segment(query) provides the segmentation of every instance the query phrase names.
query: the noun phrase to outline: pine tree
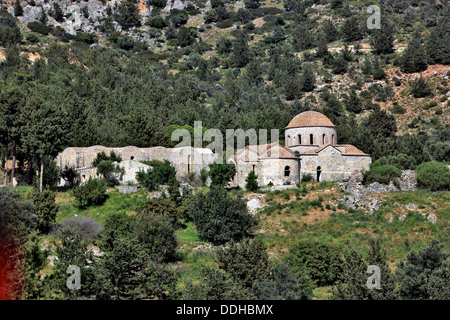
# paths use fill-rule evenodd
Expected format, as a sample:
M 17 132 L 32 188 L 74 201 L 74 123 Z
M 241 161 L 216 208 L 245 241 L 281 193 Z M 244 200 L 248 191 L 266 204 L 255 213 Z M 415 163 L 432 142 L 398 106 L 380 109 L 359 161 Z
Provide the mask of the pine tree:
M 316 55 L 319 57 L 323 57 L 327 55 L 328 55 L 328 48 L 326 36 L 323 33 L 319 35 L 318 40 L 318 44 L 317 51 Z
M 120 4 L 118 8 L 118 12 L 115 18 L 118 23 L 125 29 L 128 29 L 132 27 L 139 27 L 141 24 L 140 20 L 139 11 L 136 0 L 126 0 Z
M 399 288 L 399 292 L 402 298 L 407 299 L 417 299 L 421 300 L 438 299 L 442 299 L 446 300 L 450 298 L 450 276 L 448 269 L 450 264 L 448 259 L 449 255 L 442 250 L 442 245 L 436 240 L 432 240 L 430 244 L 422 250 L 410 252 L 407 257 L 407 262 L 401 262 L 395 272 L 400 284 Z
M 301 51 L 309 49 L 313 47 L 314 45 L 314 39 L 315 41 L 313 34 L 309 31 L 309 27 L 308 23 L 302 21 L 299 25 L 294 28 L 293 34 L 294 42 L 294 46 L 297 51 Z
M 16 17 L 24 15 L 23 14 L 23 9 L 21 5 L 19 0 L 16 0 L 14 7 L 14 14 Z
M 323 31 L 325 34 L 327 43 L 328 42 L 332 42 L 337 40 L 338 39 L 339 39 L 340 34 L 338 30 L 335 26 L 333 22 L 330 20 L 328 19 L 324 21 L 323 27 Z
M 388 21 L 382 20 L 381 25 L 381 29 L 375 29 L 371 31 L 370 40 L 371 45 L 375 54 L 389 54 L 394 52 L 394 48 L 395 32 L 393 23 Z
M 361 99 L 359 98 L 357 92 L 356 94 L 356 90 L 352 89 L 346 99 L 344 99 L 344 103 L 346 107 L 347 110 L 354 113 L 359 113 L 363 110 L 362 103 Z
M 426 49 L 428 60 L 430 64 L 439 64 L 450 65 L 450 46 L 448 45 L 450 42 L 450 19 L 443 19 L 438 22 L 436 27 L 432 30 L 430 35 L 426 43 Z
M 315 83 L 316 79 L 313 68 L 311 64 L 306 64 L 303 69 L 303 71 L 301 77 L 301 90 L 304 92 L 308 92 L 312 91 L 315 87 Z
M 248 175 L 245 180 L 246 182 L 246 189 L 249 191 L 256 191 L 258 188 L 258 177 L 254 171 L 252 169 Z
M 402 57 L 400 62 L 400 66 L 402 71 L 408 73 L 420 72 L 427 69 L 427 58 L 426 53 L 419 34 L 415 34 L 413 38 L 409 43 Z
M 363 39 L 363 35 L 360 23 L 357 17 L 353 16 L 345 20 L 345 21 L 342 26 L 342 30 L 343 37 L 345 42 L 352 42 L 357 41 Z
M 243 32 L 239 32 L 236 38 L 233 43 L 233 47 L 232 51 L 231 62 L 234 67 L 240 68 L 244 67 L 249 63 L 250 59 L 250 51 L 248 46 L 246 34 Z
M 61 8 L 58 4 L 59 3 L 54 2 L 53 7 L 52 16 L 55 20 L 59 22 L 62 21 L 63 17 L 63 12 Z M 87 8 L 86 6 L 85 8 Z
M 379 266 L 380 270 L 381 279 L 380 284 L 381 289 L 373 289 L 368 291 L 369 299 L 374 300 L 393 300 L 398 298 L 396 290 L 396 282 L 395 278 L 390 269 L 387 263 L 387 258 L 385 249 L 383 247 L 380 239 L 372 239 L 372 237 L 369 241 L 369 255 L 367 261 L 369 265 Z

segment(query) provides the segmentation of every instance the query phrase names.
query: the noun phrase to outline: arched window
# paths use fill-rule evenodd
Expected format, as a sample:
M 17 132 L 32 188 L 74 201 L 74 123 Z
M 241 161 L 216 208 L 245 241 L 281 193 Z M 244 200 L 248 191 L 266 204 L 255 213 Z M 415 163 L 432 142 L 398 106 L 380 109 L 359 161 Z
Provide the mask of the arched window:
M 321 168 L 319 165 L 317 168 L 317 182 L 318 182 L 322 181 L 320 180 L 321 176 Z
M 334 146 L 336 144 L 335 139 L 334 133 L 332 136 L 332 142 L 331 142 Z
M 284 170 L 284 175 L 285 177 L 289 177 L 290 175 L 290 167 L 288 166 L 286 166 Z
M 252 170 L 254 173 L 255 169 L 255 165 L 252 165 Z
M 291 146 L 291 138 L 289 135 L 287 141 L 288 139 L 287 143 L 288 141 L 288 146 Z
M 323 134 L 323 144 L 325 144 L 325 134 Z
M 298 144 L 301 145 L 301 135 L 298 135 Z
M 133 160 L 134 160 L 134 156 L 131 156 L 130 159 Z
M 313 138 L 313 134 L 310 134 L 310 145 L 313 145 L 314 143 Z

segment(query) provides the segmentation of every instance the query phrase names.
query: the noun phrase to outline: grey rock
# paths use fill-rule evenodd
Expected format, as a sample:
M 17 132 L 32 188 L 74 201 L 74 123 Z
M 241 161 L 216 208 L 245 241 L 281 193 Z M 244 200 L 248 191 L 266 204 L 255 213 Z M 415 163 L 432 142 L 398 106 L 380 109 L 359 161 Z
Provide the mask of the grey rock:
M 437 216 L 434 214 L 429 214 L 427 218 L 428 221 L 434 224 L 437 222 Z
M 116 186 L 116 190 L 117 188 L 119 192 L 123 194 L 130 194 L 138 191 L 141 188 L 138 186 L 130 186 L 122 185 L 120 186 Z

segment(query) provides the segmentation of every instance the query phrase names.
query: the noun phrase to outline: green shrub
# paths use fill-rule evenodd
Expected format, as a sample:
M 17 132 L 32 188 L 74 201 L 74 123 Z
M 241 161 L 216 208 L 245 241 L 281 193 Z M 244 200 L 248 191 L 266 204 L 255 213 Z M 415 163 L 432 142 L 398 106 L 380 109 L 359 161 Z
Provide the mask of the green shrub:
M 48 190 L 44 190 L 40 193 L 38 189 L 34 189 L 31 193 L 30 197 L 33 203 L 34 207 L 34 212 L 38 218 L 38 228 L 40 232 L 47 233 L 50 231 L 52 225 L 55 221 L 57 212 L 58 212 L 59 208 L 55 201 L 55 192 Z
M 343 263 L 341 252 L 337 247 L 329 244 L 312 241 L 301 241 L 291 248 L 287 259 L 292 268 L 293 272 L 297 273 L 306 267 L 312 280 L 315 280 L 318 286 L 333 285 L 342 269 L 341 270 L 342 261 Z
M 72 194 L 75 198 L 77 202 L 79 208 L 84 208 L 91 205 L 99 205 L 105 202 L 107 198 L 105 181 L 102 179 L 89 179 L 86 183 L 73 189 Z
M 390 181 L 394 181 L 401 176 L 401 170 L 394 166 L 390 165 L 386 165 L 382 166 L 372 166 L 370 170 L 364 173 L 364 184 L 369 184 L 374 182 L 378 182 L 384 184 L 389 184 Z
M 163 17 L 159 16 L 155 16 L 155 17 L 150 18 L 148 22 L 147 21 L 147 25 L 153 28 L 162 29 L 166 27 L 167 26 L 167 22 L 166 21 Z
M 211 180 L 211 184 L 212 186 L 216 186 L 223 187 L 227 185 L 229 181 L 233 178 L 236 173 L 236 167 L 232 164 L 221 164 L 213 163 L 209 165 L 210 169 L 210 173 L 209 173 Z
M 37 21 L 35 21 L 28 23 L 28 27 L 31 31 L 39 33 L 44 35 L 48 35 L 52 28 L 42 23 Z
M 209 172 L 204 168 L 203 167 L 200 171 L 200 179 L 202 183 L 202 186 L 206 186 L 206 183 L 209 176 Z
M 417 180 L 419 184 L 422 188 L 430 189 L 434 191 L 437 190 L 450 190 L 450 170 L 446 164 L 434 161 L 430 162 L 423 163 L 416 168 L 417 176 Z
M 256 191 L 258 188 L 258 177 L 252 169 L 248 175 L 245 180 L 246 182 L 246 189 L 249 191 Z
M 302 175 L 301 180 L 301 182 L 309 182 L 313 181 L 313 175 L 309 173 Z
M 239 241 L 243 238 L 250 235 L 251 230 L 256 224 L 256 220 L 252 215 L 248 213 L 246 203 L 243 199 L 229 196 L 225 190 L 221 188 L 213 188 L 208 193 L 204 194 L 197 193 L 188 207 L 188 212 L 193 219 L 202 240 L 209 241 L 215 244 L 223 244 L 232 240 Z
M 172 222 L 163 215 L 156 215 L 151 212 L 141 211 L 136 217 L 137 219 L 134 232 L 137 236 L 138 242 L 144 247 L 151 259 L 158 262 L 174 259 L 177 246 L 177 242 L 175 233 Z
M 136 175 L 137 181 L 145 188 L 150 191 L 154 190 L 160 185 L 166 185 L 171 181 L 176 180 L 176 169 L 172 166 L 168 160 L 164 160 L 164 162 L 159 161 L 143 162 L 144 164 L 152 165 L 153 169 L 146 172 L 140 170 Z
M 22 42 L 22 35 L 19 28 L 16 23 L 14 18 L 10 14 L 6 14 L 0 17 L 0 45 L 3 46 L 13 45 Z
M 252 287 L 254 282 L 268 276 L 270 272 L 268 256 L 265 245 L 259 241 L 248 241 L 248 240 L 241 243 L 234 243 L 229 247 L 218 251 L 217 256 L 219 267 L 230 275 L 234 280 L 239 282 L 246 287 Z

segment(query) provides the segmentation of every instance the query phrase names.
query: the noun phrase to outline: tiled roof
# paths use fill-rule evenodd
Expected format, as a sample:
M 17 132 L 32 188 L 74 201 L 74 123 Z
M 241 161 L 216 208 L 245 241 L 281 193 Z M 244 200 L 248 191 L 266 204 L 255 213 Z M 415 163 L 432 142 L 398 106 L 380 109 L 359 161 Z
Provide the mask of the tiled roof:
M 334 146 L 330 144 L 327 144 L 313 150 L 307 150 L 302 153 L 303 154 L 317 154 L 328 147 L 328 146 L 332 146 L 333 147 L 344 155 L 368 155 L 356 147 L 352 145 L 347 144 L 343 145 L 336 145 Z
M 236 156 L 234 157 L 234 161 L 243 160 L 244 162 L 255 161 L 261 158 L 298 158 L 295 153 L 290 150 L 286 147 L 281 145 L 278 143 L 272 143 L 270 144 L 258 145 L 254 145 L 246 146 L 245 148 L 238 150 Z M 249 151 L 254 153 L 254 157 L 248 153 Z
M 328 126 L 335 127 L 334 125 L 329 118 L 322 114 L 322 113 L 314 111 L 307 111 L 299 114 L 293 118 L 286 128 L 306 127 L 317 126 Z

